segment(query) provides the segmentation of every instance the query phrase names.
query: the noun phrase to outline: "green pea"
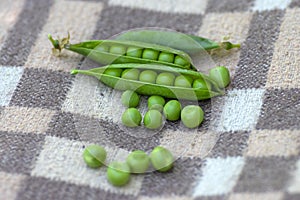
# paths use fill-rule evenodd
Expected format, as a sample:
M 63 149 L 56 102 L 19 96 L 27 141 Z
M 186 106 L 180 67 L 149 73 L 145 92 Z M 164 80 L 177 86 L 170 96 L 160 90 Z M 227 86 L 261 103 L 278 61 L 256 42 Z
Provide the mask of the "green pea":
M 157 110 L 148 110 L 145 115 L 144 118 L 144 124 L 146 128 L 151 129 L 157 129 L 161 127 L 162 125 L 162 114 Z
M 124 55 L 126 52 L 126 47 L 124 46 L 118 45 L 114 45 L 110 47 L 109 52 L 113 54 L 122 55 Z
M 121 101 L 124 106 L 129 107 L 137 107 L 139 103 L 140 98 L 138 94 L 135 92 L 130 90 L 126 90 L 125 93 L 124 91 L 121 97 Z
M 159 51 L 152 49 L 144 49 L 143 53 L 142 58 L 152 60 L 157 60 L 159 53 Z
M 163 72 L 159 74 L 156 79 L 156 83 L 160 85 L 171 86 L 173 86 L 175 77 L 175 75 L 169 72 Z
M 105 161 L 107 154 L 104 148 L 98 145 L 88 145 L 90 146 L 86 147 L 83 153 L 83 158 L 85 162 L 89 167 L 93 168 L 97 168 L 102 166 L 105 162 Z
M 164 104 L 165 106 L 165 99 L 163 97 L 154 95 L 154 96 L 149 97 L 148 100 L 148 109 L 151 110 L 149 109 L 154 109 L 160 111 L 160 113 L 163 109 Z
M 195 128 L 199 126 L 202 122 L 204 118 L 204 113 L 201 107 L 196 105 L 189 105 L 185 107 L 184 107 L 181 112 L 181 119 L 184 125 L 189 128 Z
M 180 118 L 181 106 L 180 102 L 176 100 L 172 100 L 168 101 L 165 105 L 163 109 L 163 112 L 167 120 L 174 121 L 178 120 Z
M 139 76 L 139 80 L 143 82 L 151 83 L 155 83 L 157 77 L 157 73 L 155 71 L 151 70 L 145 70 L 141 72 Z
M 109 47 L 107 45 L 101 44 L 99 45 L 95 48 L 99 51 L 104 52 L 108 52 L 109 51 Z
M 129 182 L 130 178 L 130 168 L 127 163 L 115 162 L 113 162 L 108 166 L 107 171 L 107 178 L 110 183 L 115 186 L 123 186 L 127 184 Z
M 114 68 L 107 68 L 104 72 L 104 74 L 116 77 L 121 77 L 121 75 L 123 71 L 122 69 Z
M 193 84 L 193 88 L 199 88 L 211 90 L 212 86 L 211 85 L 208 81 L 206 81 L 203 79 L 197 79 L 195 80 L 194 80 Z
M 162 172 L 166 172 L 170 170 L 173 166 L 174 158 L 171 152 L 167 149 L 163 147 L 159 146 L 158 146 L 154 148 L 150 154 L 150 159 L 153 166 L 157 171 Z
M 133 173 L 145 173 L 148 168 L 150 163 L 150 159 L 148 155 L 143 151 L 139 150 L 138 150 L 131 152 L 128 156 L 126 160 L 126 161 L 130 168 L 132 174 Z
M 162 52 L 159 54 L 159 56 L 158 60 L 161 61 L 171 63 L 173 63 L 174 59 L 174 54 L 170 53 Z
M 178 75 L 180 76 L 177 76 L 174 82 L 174 86 L 181 87 L 190 88 L 192 84 L 193 80 L 192 78 L 187 76 L 182 75 Z
M 209 73 L 210 78 L 211 78 L 217 83 L 220 88 L 224 88 L 229 85 L 230 81 L 230 76 L 229 71 L 226 67 L 222 66 L 218 66 L 220 67 L 215 67 L 210 70 Z
M 188 62 L 178 55 L 177 54 L 174 61 L 174 65 L 175 64 L 182 66 L 188 65 Z
M 137 69 L 125 69 L 122 73 L 121 77 L 125 79 L 133 80 L 137 80 L 139 79 L 139 75 L 140 71 Z
M 128 47 L 127 50 L 127 56 L 133 57 L 140 58 L 142 57 L 143 51 L 141 48 L 135 47 Z
M 122 115 L 122 122 L 125 126 L 130 127 L 135 127 L 139 126 L 142 120 L 142 117 L 139 111 L 135 108 L 128 108 Z

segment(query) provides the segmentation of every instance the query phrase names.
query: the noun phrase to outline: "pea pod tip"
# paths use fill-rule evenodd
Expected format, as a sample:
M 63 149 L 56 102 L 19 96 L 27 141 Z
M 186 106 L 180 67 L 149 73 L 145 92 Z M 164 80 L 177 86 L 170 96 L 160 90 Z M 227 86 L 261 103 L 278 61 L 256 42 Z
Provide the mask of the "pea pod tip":
M 70 74 L 72 75 L 76 75 L 78 72 L 78 70 L 76 69 L 72 69 L 74 70 L 71 70 Z

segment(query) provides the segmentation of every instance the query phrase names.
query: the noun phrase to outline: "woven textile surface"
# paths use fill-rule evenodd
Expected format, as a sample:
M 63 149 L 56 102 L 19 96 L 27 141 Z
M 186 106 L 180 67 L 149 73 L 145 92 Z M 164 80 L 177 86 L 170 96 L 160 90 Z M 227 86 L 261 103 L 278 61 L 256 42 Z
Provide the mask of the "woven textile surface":
M 273 200 L 300 200 L 300 21 L 300 0 L 294 0 L 159 0 L 146 1 L 138 0 L 0 0 L 0 200 L 87 199 L 120 199 L 157 200 L 168 199 L 189 200 L 193 199 L 226 200 L 250 199 Z M 121 105 L 120 101 L 112 101 L 119 98 L 121 93 L 111 89 L 91 77 L 80 75 L 74 76 L 70 74 L 70 69 L 81 68 L 92 64 L 88 60 L 77 54 L 64 50 L 59 58 L 51 54 L 51 44 L 46 37 L 48 33 L 63 37 L 69 30 L 72 43 L 94 39 L 106 39 L 125 30 L 145 27 L 158 27 L 206 37 L 218 41 L 226 37 L 231 41 L 241 43 L 241 48 L 220 54 L 214 54 L 210 57 L 214 64 L 228 66 L 233 80 L 223 96 L 199 102 L 205 113 L 205 120 L 199 128 L 184 132 L 178 122 L 167 122 L 161 131 L 146 139 L 126 133 L 119 125 L 121 113 L 117 105 Z M 89 169 L 81 158 L 85 145 L 96 143 L 106 147 L 108 154 L 107 162 L 124 159 L 128 153 L 135 149 L 142 149 L 148 152 L 156 146 L 161 145 L 170 148 L 177 159 L 171 172 L 164 173 L 155 172 L 132 176 L 128 185 L 120 188 L 111 186 L 106 179 L 106 168 Z

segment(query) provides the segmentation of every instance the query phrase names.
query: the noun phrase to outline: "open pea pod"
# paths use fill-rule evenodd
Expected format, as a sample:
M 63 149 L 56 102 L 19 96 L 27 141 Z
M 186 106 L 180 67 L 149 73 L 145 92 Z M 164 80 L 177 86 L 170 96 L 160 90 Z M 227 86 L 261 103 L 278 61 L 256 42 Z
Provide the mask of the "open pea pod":
M 140 64 L 130 63 L 128 64 L 114 64 L 102 67 L 85 70 L 80 70 L 76 69 L 71 71 L 71 74 L 76 74 L 78 73 L 96 77 L 99 80 L 106 85 L 115 89 L 122 90 L 133 90 L 142 95 L 148 95 L 146 96 L 157 95 L 162 96 L 168 98 L 183 99 L 190 100 L 202 100 L 225 94 L 223 92 L 213 80 L 205 74 L 189 70 L 160 65 L 152 64 Z M 181 87 L 173 85 L 165 85 L 154 83 L 145 82 L 137 80 L 132 80 L 124 78 L 121 76 L 114 76 L 104 73 L 109 69 L 120 69 L 124 70 L 129 69 L 148 70 L 152 70 L 159 74 L 166 72 L 174 74 L 176 76 L 182 75 L 189 78 L 193 80 L 197 80 L 201 79 L 213 86 L 209 89 L 206 87 L 192 88 L 194 87 Z
M 240 48 L 240 44 L 234 44 L 228 41 L 222 42 L 217 42 L 204 37 L 187 34 L 182 33 L 178 32 L 163 30 L 154 30 L 136 29 L 134 30 L 130 30 L 120 34 L 115 37 L 116 40 L 129 40 L 157 44 L 170 47 L 176 49 L 181 50 L 189 54 L 192 54 L 200 52 L 204 50 L 209 51 L 213 49 L 224 49 L 228 50 L 234 48 Z
M 112 64 L 133 63 L 137 63 L 144 64 L 151 63 L 165 65 L 173 67 L 196 70 L 189 55 L 183 51 L 164 46 L 142 42 L 122 40 L 93 40 L 81 42 L 77 44 L 69 44 L 69 36 L 61 40 L 54 40 L 51 35 L 48 36 L 54 47 L 54 51 L 57 50 L 61 51 L 62 49 L 66 49 L 80 54 L 89 58 L 101 64 Z

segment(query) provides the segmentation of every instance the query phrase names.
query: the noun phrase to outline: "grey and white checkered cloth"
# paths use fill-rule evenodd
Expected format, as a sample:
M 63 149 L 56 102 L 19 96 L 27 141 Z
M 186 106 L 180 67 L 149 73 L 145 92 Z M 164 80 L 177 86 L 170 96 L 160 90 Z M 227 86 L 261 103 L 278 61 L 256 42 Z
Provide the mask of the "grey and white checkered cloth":
M 150 1 L 136 0 L 1 0 L 0 5 L 0 200 L 106 199 L 155 200 L 170 199 L 253 200 L 300 200 L 300 22 L 300 0 L 154 0 Z M 188 133 L 181 131 L 177 123 L 167 122 L 161 132 L 146 139 L 135 137 L 126 133 L 118 126 L 120 114 L 116 107 L 117 103 L 110 100 L 119 93 L 99 83 L 95 78 L 79 75 L 75 77 L 69 74 L 71 69 L 88 65 L 88 61 L 79 55 L 65 51 L 58 57 L 51 55 L 51 47 L 46 34 L 51 33 L 55 36 L 64 36 L 69 30 L 72 43 L 92 39 L 106 39 L 125 30 L 142 27 L 160 27 L 220 40 L 225 36 L 230 36 L 230 41 L 241 42 L 241 49 L 232 51 L 225 55 L 213 54 L 212 59 L 215 64 L 230 67 L 232 81 L 224 96 L 198 102 L 205 110 L 205 121 L 198 129 Z M 106 181 L 105 167 L 98 170 L 88 169 L 81 158 L 84 146 L 91 143 L 102 144 L 107 150 L 109 155 L 108 160 L 123 159 L 132 149 L 143 149 L 147 151 L 158 145 L 168 146 L 178 158 L 172 171 L 164 174 L 156 172 L 133 176 L 129 184 L 121 188 L 115 188 Z

